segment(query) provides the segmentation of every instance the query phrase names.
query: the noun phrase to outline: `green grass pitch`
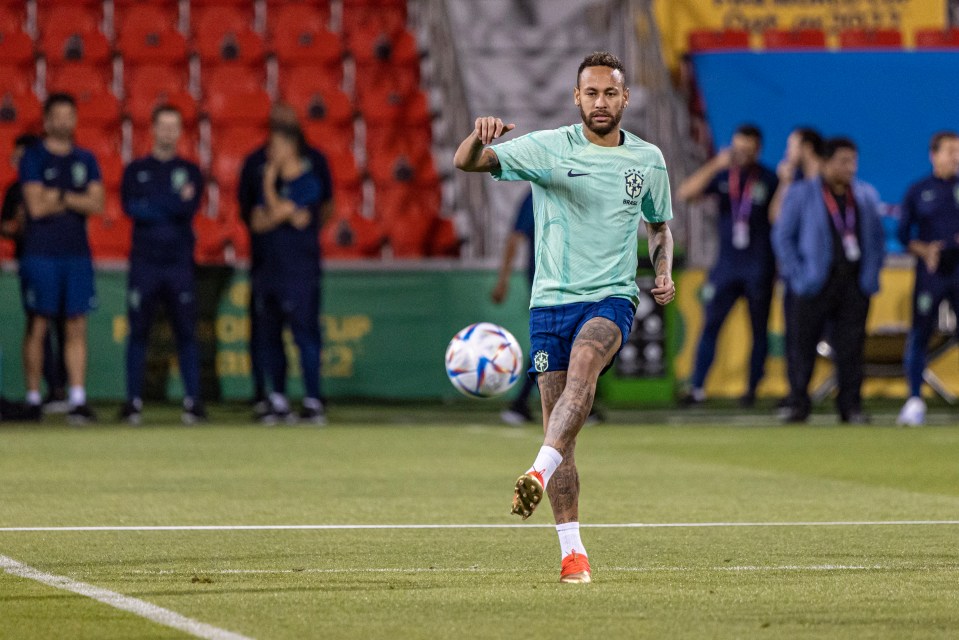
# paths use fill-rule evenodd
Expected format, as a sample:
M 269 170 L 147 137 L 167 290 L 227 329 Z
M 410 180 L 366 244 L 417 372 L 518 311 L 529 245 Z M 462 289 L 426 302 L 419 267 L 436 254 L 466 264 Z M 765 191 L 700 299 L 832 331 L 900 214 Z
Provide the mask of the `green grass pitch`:
M 492 403 L 472 403 L 439 410 L 415 406 L 333 407 L 330 428 L 262 427 L 247 424 L 245 408 L 215 408 L 211 425 L 179 427 L 173 409 L 147 407 L 142 428 L 106 424 L 74 430 L 55 418 L 40 426 L 0 426 L 0 554 L 40 570 L 138 598 L 196 620 L 254 638 L 959 638 L 959 525 L 927 522 L 959 520 L 959 429 L 949 415 L 922 429 L 894 429 L 889 415 L 870 427 L 837 427 L 824 413 L 810 426 L 784 428 L 763 417 L 737 418 L 733 412 L 616 413 L 608 424 L 584 429 L 576 452 L 582 481 L 583 537 L 594 569 L 592 585 L 559 585 L 559 547 L 546 504 L 523 527 L 144 531 L 10 531 L 17 527 L 204 525 L 301 525 L 520 524 L 508 514 L 514 477 L 526 469 L 542 440 L 538 429 L 500 427 Z M 0 638 L 185 638 L 189 635 L 72 593 L 0 571 Z M 683 526 L 588 527 L 622 523 L 678 524 Z

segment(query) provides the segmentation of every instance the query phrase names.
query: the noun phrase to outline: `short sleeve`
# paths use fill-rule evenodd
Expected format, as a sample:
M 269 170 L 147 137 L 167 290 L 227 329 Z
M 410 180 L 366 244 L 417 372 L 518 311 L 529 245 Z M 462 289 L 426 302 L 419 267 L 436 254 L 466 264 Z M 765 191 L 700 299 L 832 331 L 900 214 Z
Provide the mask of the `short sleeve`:
M 657 161 L 649 168 L 645 177 L 645 183 L 648 187 L 642 197 L 641 206 L 641 213 L 644 220 L 650 223 L 658 223 L 673 219 L 669 180 L 664 161 L 660 152 Z
M 42 158 L 39 149 L 39 145 L 35 145 L 26 150 L 19 164 L 19 179 L 21 183 L 34 182 L 43 182 L 43 175 Z
M 98 163 L 95 157 L 92 153 L 85 153 L 84 162 L 87 166 L 88 178 L 87 183 L 102 181 L 102 177 Z
M 548 176 L 552 170 L 567 154 L 570 147 L 569 139 L 563 130 L 544 130 L 530 133 L 490 147 L 497 155 L 499 166 L 490 173 L 494 179 L 504 181 L 527 181 L 536 182 Z

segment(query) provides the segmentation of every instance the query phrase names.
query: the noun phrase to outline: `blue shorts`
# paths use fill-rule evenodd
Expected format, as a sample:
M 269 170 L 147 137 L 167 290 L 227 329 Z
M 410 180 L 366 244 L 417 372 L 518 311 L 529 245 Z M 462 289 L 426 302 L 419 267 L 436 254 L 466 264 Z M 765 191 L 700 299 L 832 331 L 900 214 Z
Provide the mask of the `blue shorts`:
M 529 371 L 530 376 L 550 371 L 564 371 L 568 369 L 571 350 L 575 339 L 586 322 L 595 317 L 605 318 L 615 323 L 622 332 L 621 349 L 629 337 L 636 308 L 630 300 L 617 297 L 611 297 L 595 302 L 572 303 L 558 306 L 533 308 L 530 312 L 530 349 L 532 365 Z M 603 371 L 609 370 L 613 360 Z
M 20 262 L 19 269 L 24 306 L 29 312 L 45 317 L 73 317 L 87 314 L 97 307 L 94 283 L 94 274 L 91 256 L 75 256 L 63 257 L 24 255 Z

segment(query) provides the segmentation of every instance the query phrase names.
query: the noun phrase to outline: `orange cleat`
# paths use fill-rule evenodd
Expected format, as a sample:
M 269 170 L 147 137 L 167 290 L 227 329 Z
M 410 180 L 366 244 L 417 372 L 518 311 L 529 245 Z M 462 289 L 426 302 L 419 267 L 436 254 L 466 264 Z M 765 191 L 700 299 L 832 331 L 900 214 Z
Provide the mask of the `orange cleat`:
M 540 502 L 545 492 L 543 478 L 540 472 L 533 470 L 520 476 L 517 480 L 515 486 L 511 512 L 513 514 L 519 515 L 525 520 L 530 516 L 535 508 Z
M 591 570 L 587 556 L 573 551 L 562 559 L 562 563 L 560 583 L 568 583 L 585 584 L 591 582 Z

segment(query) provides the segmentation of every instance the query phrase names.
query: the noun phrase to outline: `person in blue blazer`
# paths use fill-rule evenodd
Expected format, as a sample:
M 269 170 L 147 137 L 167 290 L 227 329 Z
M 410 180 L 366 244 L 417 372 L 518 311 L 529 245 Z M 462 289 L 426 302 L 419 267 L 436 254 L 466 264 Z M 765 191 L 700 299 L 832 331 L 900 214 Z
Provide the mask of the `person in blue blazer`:
M 791 320 L 796 330 L 794 371 L 790 373 L 789 407 L 783 418 L 787 422 L 805 422 L 808 418 L 811 407 L 808 389 L 817 353 L 816 347 L 828 323 L 830 330 L 828 339 L 834 351 L 839 389 L 837 406 L 841 422 L 865 424 L 869 418 L 862 412 L 863 351 L 870 298 L 879 290 L 879 275 L 884 259 L 884 240 L 879 211 L 879 196 L 874 187 L 856 179 L 859 153 L 853 140 L 841 137 L 828 140 L 824 146 L 824 163 L 819 177 L 794 184 L 785 196 L 780 217 L 773 228 L 773 246 L 781 274 L 796 297 Z

